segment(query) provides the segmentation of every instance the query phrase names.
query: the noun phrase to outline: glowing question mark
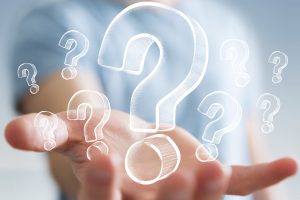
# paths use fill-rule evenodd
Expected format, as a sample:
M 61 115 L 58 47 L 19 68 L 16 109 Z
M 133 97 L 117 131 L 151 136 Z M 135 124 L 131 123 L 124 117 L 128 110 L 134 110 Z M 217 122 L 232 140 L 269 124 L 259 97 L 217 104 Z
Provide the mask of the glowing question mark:
M 68 104 L 67 113 L 67 118 L 70 120 L 86 120 L 84 127 L 84 138 L 87 143 L 92 143 L 87 149 L 86 154 L 88 159 L 91 160 L 93 150 L 96 149 L 107 155 L 109 150 L 107 145 L 103 141 L 99 141 L 104 138 L 103 133 L 103 128 L 108 121 L 110 117 L 111 109 L 109 101 L 105 95 L 100 93 L 96 91 L 88 90 L 80 90 L 73 95 L 70 100 Z
M 188 17 L 183 13 L 171 7 L 166 6 L 162 4 L 151 2 L 140 2 L 127 7 L 116 16 L 110 24 L 104 36 L 99 53 L 98 60 L 98 64 L 107 68 L 118 71 L 124 71 L 130 74 L 138 75 L 142 73 L 147 55 L 151 46 L 155 44 L 159 49 L 159 58 L 157 63 L 149 74 L 138 85 L 133 92 L 130 105 L 130 127 L 133 131 L 141 133 L 157 133 L 157 131 L 168 131 L 174 129 L 176 125 L 176 108 L 179 103 L 201 83 L 206 72 L 208 61 L 208 43 L 205 31 L 196 21 Z M 120 32 L 117 28 L 122 26 L 123 22 L 126 23 L 127 19 L 132 17 L 131 15 L 137 16 L 149 12 L 154 15 L 160 14 L 164 14 L 174 16 L 174 20 L 182 21 L 184 25 L 180 27 L 191 35 L 186 37 L 182 36 L 176 38 L 183 40 L 185 44 L 190 44 L 194 46 L 191 50 L 191 58 L 184 67 L 188 67 L 189 71 L 175 89 L 171 89 L 165 96 L 161 97 L 155 105 L 155 127 L 140 127 L 140 123 L 136 123 L 135 116 L 138 116 L 138 107 L 145 106 L 142 96 L 147 93 L 147 88 L 160 72 L 162 68 L 169 69 L 173 65 L 168 62 L 167 56 L 179 57 L 176 54 L 172 55 L 173 44 L 168 36 L 155 29 L 156 25 L 147 27 L 143 26 L 138 30 L 128 35 L 123 35 L 125 39 L 121 41 L 117 49 L 115 45 L 111 45 Z M 178 148 L 171 138 L 158 134 L 145 139 L 134 144 L 128 149 L 125 160 L 125 168 L 128 175 L 133 181 L 145 185 L 152 184 L 169 176 L 176 170 L 181 160 L 180 153 Z M 145 145 L 150 148 L 156 154 L 159 159 L 159 173 L 154 177 L 145 178 L 136 174 L 135 164 L 140 164 L 135 162 L 135 152 L 139 152 L 140 147 Z M 123 53 L 123 57 L 116 56 L 112 60 L 110 55 L 118 55 L 120 48 Z M 156 23 L 162 23 L 159 19 Z
M 246 64 L 249 58 L 249 49 L 248 45 L 245 41 L 237 39 L 228 39 L 222 43 L 220 50 L 220 55 L 222 60 L 229 61 L 231 62 L 233 70 L 236 75 L 235 84 L 239 87 L 245 87 L 250 81 L 250 77 L 248 73 L 246 71 Z
M 130 128 L 136 132 L 142 132 L 155 133 L 158 131 L 168 131 L 174 129 L 176 125 L 176 108 L 179 103 L 201 83 L 206 72 L 208 60 L 208 43 L 206 34 L 201 26 L 194 20 L 188 17 L 183 13 L 173 8 L 158 3 L 150 2 L 141 2 L 132 5 L 126 8 L 115 17 L 110 24 L 104 36 L 99 53 L 98 60 L 98 64 L 107 68 L 118 71 L 124 71 L 128 73 L 138 75 L 143 71 L 146 57 L 149 49 L 152 45 L 156 44 L 159 49 L 159 58 L 157 63 L 149 75 L 140 82 L 133 92 L 130 105 Z M 172 55 L 173 44 L 168 36 L 159 32 L 161 30 L 155 30 L 156 25 L 143 28 L 128 35 L 122 35 L 126 38 L 120 42 L 121 48 L 111 44 L 118 36 L 120 32 L 117 28 L 122 26 L 131 15 L 138 16 L 150 11 L 152 15 L 157 15 L 157 13 L 169 15 L 184 23 L 183 29 L 190 33 L 190 37 L 184 38 L 177 38 L 185 41 L 185 43 L 190 42 L 193 46 L 191 53 L 191 60 L 187 62 L 186 66 L 190 69 L 186 76 L 177 87 L 168 91 L 166 95 L 161 97 L 155 105 L 155 127 L 140 127 L 141 123 L 136 123 L 135 116 L 139 116 L 138 109 L 146 105 L 142 99 L 143 95 L 147 93 L 147 89 L 159 74 L 162 68 L 168 69 L 172 66 L 166 58 L 166 55 L 171 55 L 175 57 L 177 55 Z M 124 52 L 123 57 L 115 56 L 113 60 L 109 55 L 117 55 L 120 49 Z M 154 23 L 161 23 L 160 20 Z M 167 52 L 164 50 L 171 49 Z
M 280 110 L 281 102 L 280 104 L 280 99 L 276 96 L 272 94 L 268 93 L 263 93 L 258 99 L 256 105 L 258 108 L 264 110 L 263 115 L 263 125 L 261 126 L 261 130 L 262 132 L 267 134 L 272 132 L 274 131 L 274 127 L 273 123 L 274 117 Z
M 37 70 L 35 65 L 31 63 L 24 63 L 19 66 L 17 71 L 18 77 L 19 78 L 26 78 L 27 85 L 30 86 L 30 93 L 33 94 L 37 94 L 39 91 L 39 85 L 36 84 L 36 80 L 35 79 L 37 75 Z
M 47 111 L 41 111 L 35 116 L 34 121 L 34 127 L 41 129 L 41 133 L 44 140 L 44 149 L 48 151 L 49 151 L 56 147 L 55 135 L 54 133 L 55 131 L 58 127 L 58 119 L 56 115 L 51 112 Z
M 240 105 L 236 99 L 228 93 L 224 91 L 216 91 L 207 95 L 201 102 L 198 107 L 198 111 L 202 114 L 206 116 L 210 119 L 212 119 L 205 128 L 202 137 L 203 141 L 207 142 L 207 144 L 201 145 L 197 148 L 196 156 L 199 161 L 206 162 L 215 160 L 218 156 L 218 149 L 216 144 L 220 144 L 222 137 L 226 134 L 234 130 L 239 124 L 241 120 L 242 116 L 242 109 Z
M 275 84 L 277 84 L 281 82 L 282 80 L 282 71 L 287 67 L 288 63 L 288 56 L 284 53 L 280 51 L 274 51 L 270 56 L 268 60 L 269 63 L 275 64 L 273 72 L 272 82 Z
M 70 67 L 64 68 L 61 73 L 62 77 L 66 80 L 68 80 L 76 78 L 77 74 L 77 69 L 75 68 L 78 64 L 79 59 L 85 56 L 88 51 L 89 47 L 89 41 L 85 35 L 78 31 L 74 30 L 70 30 L 63 34 L 58 44 L 59 46 L 68 50 L 70 51 L 66 54 L 64 64 Z

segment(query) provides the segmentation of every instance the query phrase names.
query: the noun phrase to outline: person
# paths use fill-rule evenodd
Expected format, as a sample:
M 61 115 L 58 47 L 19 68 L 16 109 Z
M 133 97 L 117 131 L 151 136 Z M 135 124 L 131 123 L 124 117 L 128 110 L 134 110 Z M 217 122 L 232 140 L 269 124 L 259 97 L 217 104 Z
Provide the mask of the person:
M 36 64 L 38 71 L 37 82 L 40 83 L 40 92 L 35 95 L 29 95 L 27 85 L 20 80 L 16 81 L 16 97 L 18 108 L 24 115 L 10 122 L 6 128 L 6 140 L 15 148 L 30 151 L 44 152 L 42 139 L 32 124 L 35 113 L 45 110 L 58 114 L 59 124 L 55 134 L 57 146 L 49 154 L 49 162 L 51 171 L 64 196 L 69 199 L 93 200 L 98 199 L 185 199 L 221 199 L 225 195 L 242 195 L 247 197 L 226 196 L 225 199 L 277 199 L 268 192 L 261 190 L 295 174 L 298 167 L 293 159 L 285 158 L 269 163 L 245 166 L 235 164 L 248 164 L 258 161 L 257 157 L 262 153 L 260 147 L 251 145 L 257 143 L 255 137 L 254 100 L 257 96 L 257 80 L 252 78 L 251 89 L 237 89 L 232 81 L 233 73 L 218 60 L 219 48 L 224 40 L 230 38 L 238 38 L 246 40 L 254 48 L 253 36 L 240 20 L 240 16 L 234 14 L 232 10 L 221 2 L 192 0 L 188 1 L 165 0 L 157 1 L 175 7 L 198 21 L 207 33 L 210 47 L 210 57 L 208 69 L 202 84 L 178 105 L 177 114 L 178 127 L 165 133 L 175 142 L 181 151 L 182 159 L 178 170 L 168 178 L 148 186 L 139 185 L 127 177 L 124 168 L 124 155 L 131 144 L 144 138 L 144 134 L 133 133 L 128 127 L 131 94 L 135 87 L 153 68 L 153 64 L 157 59 L 157 47 L 151 47 L 148 53 L 143 74 L 137 77 L 119 72 L 115 72 L 98 66 L 97 61 L 100 41 L 113 18 L 126 6 L 139 1 L 85 0 L 66 0 L 35 9 L 20 24 L 19 33 L 12 57 L 12 67 L 15 71 L 22 62 L 30 62 Z M 238 97 L 244 108 L 244 120 L 235 133 L 220 144 L 220 161 L 201 163 L 195 158 L 195 151 L 200 144 L 196 139 L 205 126 L 205 121 L 197 111 L 197 106 L 204 96 L 215 90 L 225 90 Z M 104 129 L 104 139 L 109 147 L 119 147 L 119 151 L 113 151 L 107 156 L 99 154 L 90 161 L 86 159 L 84 150 L 88 144 L 84 143 L 82 132 L 84 123 L 68 120 L 66 116 L 66 107 L 72 95 L 79 90 L 93 90 L 105 93 L 109 99 L 113 109 L 110 119 Z M 179 80 L 171 79 L 187 72 L 180 66 L 188 57 L 189 46 L 178 39 L 183 34 L 177 22 L 168 17 L 160 18 L 151 15 L 144 18 L 134 17 L 125 23 L 119 36 L 113 43 L 116 47 L 125 35 L 138 30 L 143 26 L 152 26 L 166 35 L 175 46 L 171 48 L 176 56 L 170 57 L 170 64 L 173 68 L 162 74 L 160 80 L 149 87 L 144 97 L 144 103 L 159 97 L 163 91 Z M 91 42 L 88 54 L 79 61 L 77 78 L 67 81 L 61 78 L 61 72 L 67 51 L 57 45 L 60 38 L 65 32 L 73 29 L 84 33 Z M 137 122 L 149 127 L 154 118 L 151 106 L 143 106 L 144 115 Z M 251 72 L 256 74 L 257 56 L 252 55 Z M 87 96 L 81 97 L 83 101 L 94 101 Z M 111 54 L 109 58 L 114 59 L 117 55 Z M 251 138 L 252 143 L 248 141 L 248 134 Z M 232 164 L 232 167 L 224 167 Z M 254 197 L 250 194 L 255 193 Z

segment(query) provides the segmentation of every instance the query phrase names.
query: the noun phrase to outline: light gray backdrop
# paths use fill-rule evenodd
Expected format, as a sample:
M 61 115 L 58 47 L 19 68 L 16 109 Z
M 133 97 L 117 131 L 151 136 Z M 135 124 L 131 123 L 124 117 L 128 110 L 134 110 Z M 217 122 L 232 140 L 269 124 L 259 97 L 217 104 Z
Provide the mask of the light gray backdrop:
M 300 83 L 300 60 L 300 23 L 298 22 L 300 17 L 300 2 L 291 0 L 253 1 L 228 0 L 221 3 L 228 3 L 244 13 L 243 15 L 248 22 L 253 25 L 258 37 L 258 41 L 262 54 L 261 56 L 266 64 L 264 66 L 260 66 L 264 74 L 264 83 L 263 87 L 266 91 L 270 91 L 279 96 L 282 102 L 282 108 L 279 115 L 276 118 L 276 131 L 270 135 L 266 136 L 262 136 L 264 140 L 267 140 L 272 152 L 272 159 L 287 155 L 292 156 L 300 160 L 300 135 L 299 131 L 300 125 L 299 117 L 300 107 L 299 105 L 300 101 L 299 89 Z M 14 150 L 6 144 L 3 135 L 1 133 L 0 144 L 0 199 L 13 200 L 54 200 L 57 195 L 57 191 L 47 171 L 47 166 L 45 160 L 45 155 L 27 153 Z M 0 89 L 1 93 L 0 104 L 0 133 L 4 132 L 4 126 L 15 114 L 12 107 L 12 99 L 10 91 L 12 83 L 8 76 L 13 76 L 16 74 L 8 74 L 7 53 L 10 47 L 9 42 L 14 32 L 13 28 L 15 24 L 23 14 L 35 4 L 41 2 L 30 0 L 16 0 L 12 1 L 4 0 L 0 0 Z M 270 79 L 272 72 L 272 66 L 266 62 L 269 54 L 276 50 L 280 50 L 286 52 L 289 56 L 289 66 L 284 72 L 284 82 L 277 86 L 271 83 Z M 296 200 L 300 199 L 300 177 L 299 175 L 287 181 L 284 185 L 289 196 L 287 200 Z

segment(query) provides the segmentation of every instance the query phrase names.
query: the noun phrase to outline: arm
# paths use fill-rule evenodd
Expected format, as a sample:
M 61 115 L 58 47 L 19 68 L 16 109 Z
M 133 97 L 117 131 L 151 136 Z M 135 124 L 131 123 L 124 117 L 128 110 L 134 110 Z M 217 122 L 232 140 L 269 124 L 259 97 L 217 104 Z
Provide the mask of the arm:
M 22 113 L 27 113 L 38 112 L 43 110 L 50 111 L 54 113 L 65 111 L 69 100 L 74 93 L 82 89 L 101 90 L 100 83 L 97 79 L 91 72 L 87 71 L 78 73 L 77 78 L 72 80 L 66 81 L 61 78 L 60 72 L 57 73 L 51 76 L 45 81 L 41 84 L 40 92 L 36 95 L 29 95 L 24 98 L 21 102 L 20 107 Z M 66 157 L 54 152 L 50 152 L 48 157 L 51 172 L 63 193 L 70 199 L 76 199 L 77 193 L 79 190 L 79 184 L 73 173 L 70 161 Z

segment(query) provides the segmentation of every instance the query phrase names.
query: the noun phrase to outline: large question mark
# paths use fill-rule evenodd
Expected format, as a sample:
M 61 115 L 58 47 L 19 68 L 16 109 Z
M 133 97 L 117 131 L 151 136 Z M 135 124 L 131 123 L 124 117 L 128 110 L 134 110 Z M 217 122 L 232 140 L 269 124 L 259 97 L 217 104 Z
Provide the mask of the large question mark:
M 85 120 L 84 131 L 84 138 L 87 143 L 92 143 L 87 149 L 86 154 L 88 159 L 91 160 L 92 156 L 92 151 L 93 153 L 95 149 L 107 155 L 109 150 L 107 145 L 103 141 L 99 141 L 104 138 L 103 133 L 103 128 L 110 118 L 111 110 L 110 104 L 108 99 L 105 95 L 100 93 L 96 91 L 88 90 L 80 90 L 73 95 L 70 100 L 68 104 L 67 113 L 67 118 L 70 120 Z
M 129 73 L 138 75 L 143 71 L 144 63 L 148 53 L 149 48 L 155 43 L 159 49 L 159 58 L 157 63 L 149 75 L 137 85 L 131 97 L 130 110 L 130 128 L 136 132 L 142 132 L 155 133 L 158 131 L 168 131 L 174 129 L 176 125 L 176 108 L 179 103 L 201 83 L 206 72 L 208 60 L 208 43 L 206 34 L 201 26 L 194 20 L 188 17 L 183 13 L 175 9 L 158 3 L 150 2 L 140 2 L 132 5 L 126 8 L 115 17 L 110 24 L 104 36 L 99 53 L 98 60 L 98 64 L 113 70 L 122 71 Z M 124 38 L 124 40 L 120 41 L 120 46 L 111 45 L 120 32 L 117 28 L 122 26 L 123 22 L 132 15 L 137 16 L 149 11 L 156 15 L 158 13 L 174 16 L 176 21 L 176 19 L 185 22 L 182 28 L 191 34 L 193 48 L 191 58 L 184 67 L 189 67 L 189 72 L 180 84 L 175 88 L 170 91 L 157 102 L 155 106 L 155 127 L 140 127 L 141 123 L 137 123 L 134 116 L 138 116 L 138 109 L 146 105 L 142 98 L 143 94 L 147 94 L 147 88 L 158 74 L 162 68 L 171 70 L 172 64 L 170 64 L 166 58 L 166 55 L 172 55 L 172 51 L 173 47 L 169 37 L 164 34 L 159 33 L 159 30 L 155 30 L 156 25 L 137 30 Z M 116 55 L 120 48 L 123 53 L 123 57 L 115 57 L 112 59 L 110 55 Z M 176 38 L 190 43 L 189 37 L 185 38 Z M 166 52 L 165 49 L 169 49 L 170 52 Z M 161 23 L 160 20 L 155 23 Z M 175 53 L 174 57 L 178 57 Z
M 58 128 L 58 120 L 57 116 L 53 113 L 48 111 L 41 111 L 35 116 L 34 121 L 34 127 L 41 129 L 41 134 L 43 138 L 44 142 L 44 149 L 48 151 L 49 151 L 56 147 L 56 143 L 54 131 Z
M 272 94 L 268 93 L 263 93 L 258 99 L 256 105 L 258 108 L 264 110 L 262 119 L 263 123 L 261 127 L 261 131 L 266 134 L 270 133 L 274 131 L 274 124 L 273 126 L 274 117 L 280 110 L 281 102 L 280 104 L 280 99 L 276 96 Z
M 282 71 L 287 67 L 288 63 L 288 56 L 284 53 L 280 51 L 274 51 L 270 56 L 268 60 L 269 63 L 275 64 L 273 71 L 272 83 L 276 84 L 280 83 L 282 80 Z
M 37 94 L 39 91 L 39 85 L 36 84 L 36 79 L 35 81 L 37 74 L 37 70 L 35 65 L 31 63 L 24 63 L 19 66 L 17 71 L 18 77 L 19 78 L 26 78 L 27 85 L 30 86 L 30 93 L 33 94 Z
M 250 77 L 246 69 L 246 64 L 249 58 L 249 49 L 248 45 L 245 41 L 237 39 L 228 39 L 222 43 L 220 50 L 220 55 L 222 60 L 229 61 L 230 61 L 232 65 L 233 71 L 236 75 L 235 82 L 236 86 L 241 87 L 245 87 L 250 81 Z
M 70 51 L 66 54 L 64 64 L 70 67 L 64 68 L 61 73 L 62 77 L 66 80 L 68 80 L 76 78 L 77 74 L 77 69 L 75 68 L 78 64 L 79 59 L 80 59 L 85 56 L 88 51 L 89 47 L 89 41 L 85 35 L 78 31 L 74 30 L 70 30 L 63 34 L 58 44 L 59 46 L 68 50 Z
M 220 144 L 222 137 L 226 134 L 234 130 L 239 124 L 241 120 L 242 116 L 242 108 L 238 102 L 233 96 L 228 93 L 224 91 L 216 91 L 207 95 L 201 102 L 198 107 L 198 111 L 202 114 L 206 116 L 213 120 L 207 124 L 204 130 L 202 137 L 203 141 L 207 142 L 207 144 L 201 145 L 197 148 L 196 156 L 199 161 L 206 162 L 216 160 L 218 156 L 218 150 L 216 144 Z
M 162 4 L 151 2 L 142 2 L 133 4 L 122 11 L 112 20 L 104 36 L 99 53 L 98 60 L 98 64 L 113 70 L 120 71 L 124 71 L 131 74 L 139 75 L 143 70 L 146 58 L 152 45 L 156 44 L 159 49 L 159 58 L 157 63 L 149 74 L 138 85 L 134 90 L 131 97 L 130 110 L 130 129 L 136 132 L 149 133 L 157 133 L 157 131 L 168 131 L 174 129 L 176 125 L 176 108 L 179 103 L 201 83 L 206 72 L 208 61 L 208 43 L 206 34 L 202 27 L 194 20 L 188 17 L 183 13 L 171 7 L 166 6 Z M 131 15 L 137 16 L 149 11 L 156 16 L 158 13 L 174 16 L 174 20 L 182 21 L 185 25 L 181 28 L 191 34 L 190 37 L 177 37 L 186 43 L 190 42 L 193 46 L 191 58 L 184 67 L 188 67 L 189 71 L 178 86 L 170 91 L 155 104 L 155 127 L 140 127 L 140 123 L 136 123 L 135 116 L 138 116 L 137 108 L 145 105 L 141 95 L 147 93 L 147 88 L 158 74 L 162 68 L 168 69 L 172 69 L 172 64 L 168 62 L 167 55 L 172 55 L 173 44 L 169 37 L 156 31 L 155 29 L 156 25 L 142 28 L 130 34 L 121 41 L 117 50 L 116 45 L 111 45 L 120 32 L 117 28 L 123 25 Z M 125 168 L 128 175 L 135 182 L 145 185 L 152 184 L 169 176 L 177 169 L 181 159 L 179 149 L 172 139 L 162 134 L 158 134 L 140 141 L 136 142 L 128 149 L 125 160 Z M 140 150 L 144 145 L 156 154 L 159 159 L 158 166 L 158 173 L 150 177 L 142 177 L 149 171 L 156 168 L 152 162 L 135 162 Z M 121 52 L 124 52 L 123 57 L 116 56 L 112 59 L 110 55 L 116 55 L 120 48 L 121 45 Z M 134 166 L 145 163 L 146 168 Z M 179 57 L 175 53 L 173 57 Z M 160 20 L 155 23 L 161 23 Z M 136 172 L 142 172 L 142 175 Z M 188 40 L 192 37 L 192 41 Z

